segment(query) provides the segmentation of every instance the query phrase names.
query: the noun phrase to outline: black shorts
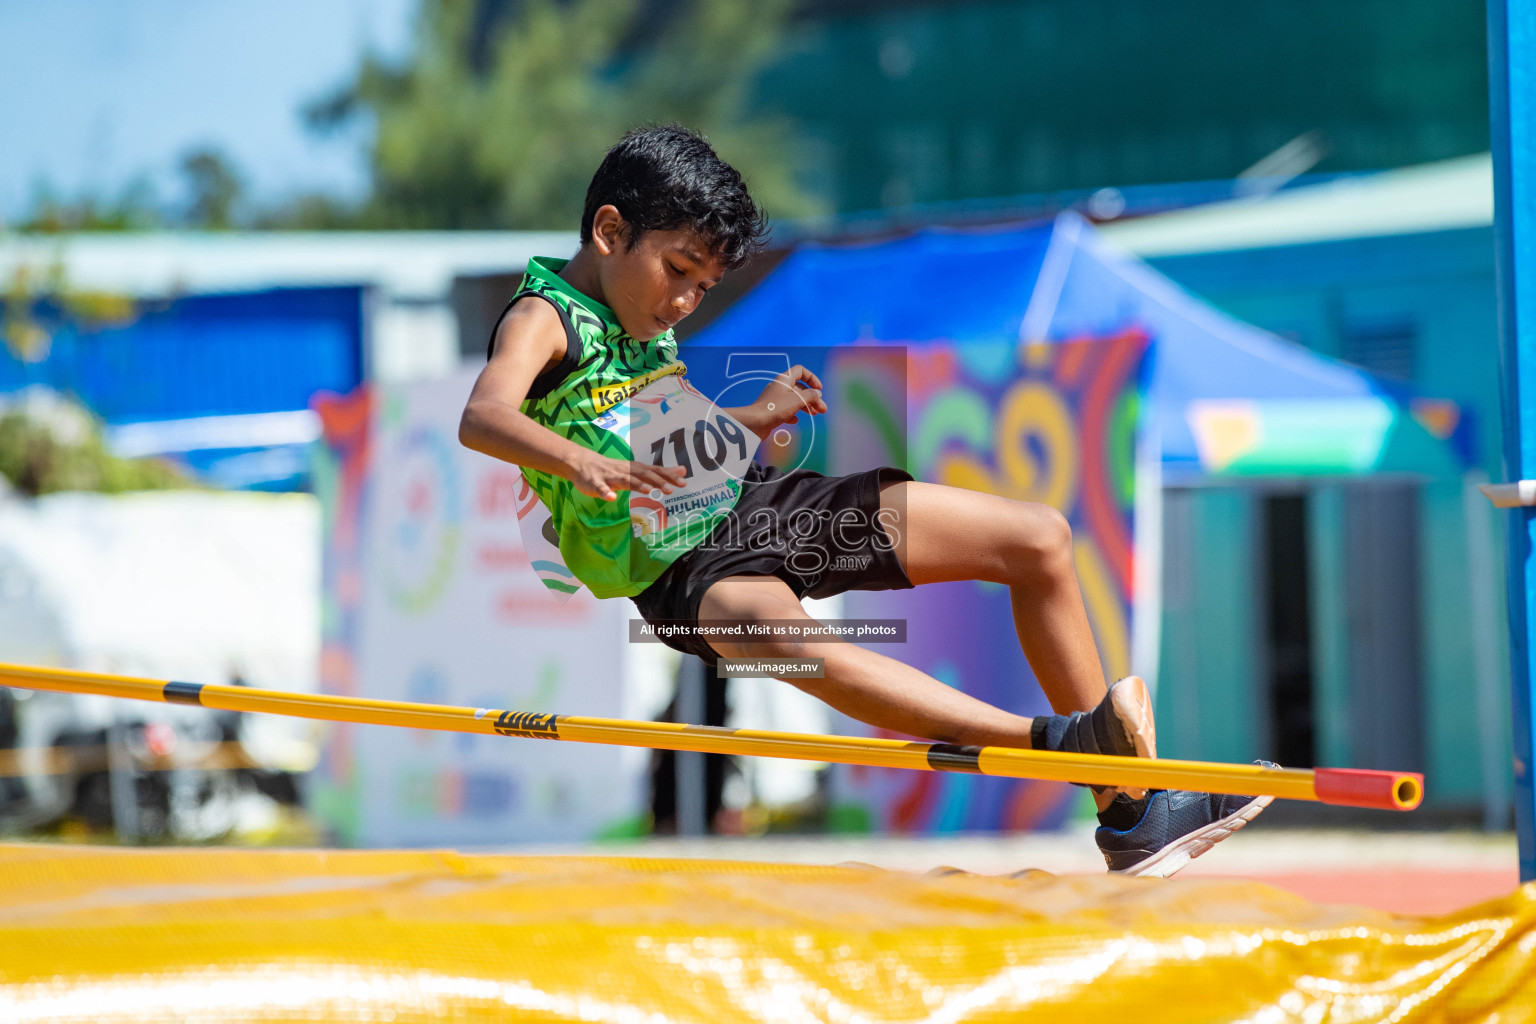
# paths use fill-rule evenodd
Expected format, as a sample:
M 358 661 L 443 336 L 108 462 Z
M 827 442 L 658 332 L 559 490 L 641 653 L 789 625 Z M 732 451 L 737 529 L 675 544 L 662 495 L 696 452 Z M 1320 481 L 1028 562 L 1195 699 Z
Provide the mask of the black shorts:
M 673 562 L 646 590 L 632 598 L 646 622 L 696 623 L 705 590 L 725 577 L 747 574 L 774 576 L 784 581 L 798 598 L 825 598 L 851 590 L 912 589 L 879 518 L 881 483 L 890 480 L 914 480 L 907 472 L 890 466 L 834 478 L 801 468 L 788 473 L 753 462 L 743 478 L 743 491 L 732 511 L 716 525 L 705 541 Z M 703 638 L 665 636 L 661 642 L 715 665 L 718 655 Z

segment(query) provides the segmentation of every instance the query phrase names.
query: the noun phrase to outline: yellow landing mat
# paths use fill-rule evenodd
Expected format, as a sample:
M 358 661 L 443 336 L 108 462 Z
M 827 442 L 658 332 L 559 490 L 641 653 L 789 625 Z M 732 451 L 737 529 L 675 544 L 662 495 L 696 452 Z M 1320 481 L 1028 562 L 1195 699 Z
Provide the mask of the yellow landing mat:
M 240 1021 L 589 1021 L 640 1024 L 676 1022 L 938 1022 L 1005 1021 L 1143 1024 L 1174 1022 L 1536 1022 L 1536 884 L 1444 918 L 1407 918 L 1351 907 L 1312 904 L 1271 886 L 1223 879 L 1134 880 L 1109 877 L 914 875 L 856 866 L 814 867 L 725 862 L 461 855 L 447 852 L 136 850 L 0 844 L 0 1022 Z

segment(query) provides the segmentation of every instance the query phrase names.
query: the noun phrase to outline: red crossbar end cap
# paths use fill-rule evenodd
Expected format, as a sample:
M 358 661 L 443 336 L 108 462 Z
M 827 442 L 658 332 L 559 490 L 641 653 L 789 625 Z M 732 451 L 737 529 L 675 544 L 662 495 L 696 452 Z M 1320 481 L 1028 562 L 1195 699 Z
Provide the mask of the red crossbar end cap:
M 1314 772 L 1314 791 L 1319 801 L 1329 804 L 1378 809 L 1406 811 L 1416 809 L 1423 800 L 1423 775 L 1416 773 L 1353 769 L 1317 768 Z

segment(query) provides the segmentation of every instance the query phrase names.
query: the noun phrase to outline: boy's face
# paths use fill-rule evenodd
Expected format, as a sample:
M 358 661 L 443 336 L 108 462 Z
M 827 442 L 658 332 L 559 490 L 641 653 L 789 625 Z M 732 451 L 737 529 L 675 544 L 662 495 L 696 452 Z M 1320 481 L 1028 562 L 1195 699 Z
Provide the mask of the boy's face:
M 598 270 L 605 299 L 628 334 L 641 341 L 658 337 L 695 310 L 707 290 L 719 282 L 725 269 L 693 229 L 652 230 L 643 234 L 632 248 L 628 247 L 627 227 L 614 206 L 603 206 L 594 216 L 592 241 L 598 257 Z

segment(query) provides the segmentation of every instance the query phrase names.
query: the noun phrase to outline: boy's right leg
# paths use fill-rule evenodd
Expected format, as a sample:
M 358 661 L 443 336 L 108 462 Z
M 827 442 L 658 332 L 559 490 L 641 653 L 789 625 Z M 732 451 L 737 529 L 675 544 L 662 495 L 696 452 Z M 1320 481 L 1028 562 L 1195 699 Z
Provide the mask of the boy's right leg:
M 733 658 L 770 657 L 824 658 L 825 675 L 819 679 L 795 678 L 785 680 L 845 714 L 879 729 L 961 745 L 992 745 L 1029 748 L 1033 719 L 1006 712 L 949 686 L 911 666 L 870 649 L 835 639 L 802 640 L 783 637 L 762 641 L 710 640 L 710 646 L 721 656 Z M 740 574 L 710 584 L 699 605 L 698 620 L 752 623 L 773 620 L 814 622 L 786 583 L 773 576 Z
M 1122 681 L 1108 699 L 1119 706 L 1114 717 L 1094 712 L 1106 702 L 1106 681 L 1077 578 L 1072 532 L 1064 516 L 1049 506 L 957 487 L 909 480 L 884 481 L 880 491 L 883 530 L 911 584 L 982 580 L 1007 585 L 1018 642 L 1056 716 L 1038 718 L 1032 745 L 1050 749 L 1156 757 L 1155 734 L 1150 696 L 1144 683 L 1135 676 Z M 1094 787 L 1098 811 L 1109 811 L 1115 794 L 1110 788 Z M 1123 802 L 1108 818 L 1122 824 L 1140 814 L 1139 807 L 1126 807 Z M 1128 743 L 1113 735 L 1112 720 L 1127 725 Z M 1145 790 L 1131 789 L 1124 792 L 1133 802 L 1145 796 Z
M 901 661 L 846 641 L 782 637 L 767 641 L 710 639 L 710 648 L 724 657 L 822 658 L 825 672 L 821 678 L 792 678 L 785 680 L 847 715 L 879 729 L 965 746 L 1000 746 L 1141 757 L 1155 757 L 1150 701 L 1145 684 L 1135 676 L 1118 681 L 1098 703 L 1081 712 L 1033 718 L 1012 714 L 966 694 Z M 698 610 L 699 620 L 752 624 L 776 620 L 815 623 L 784 581 L 768 575 L 737 575 L 714 582 L 705 591 Z M 1095 789 L 1101 811 L 1114 799 L 1114 791 L 1101 787 Z M 1137 789 L 1131 793 L 1138 800 L 1145 792 Z

